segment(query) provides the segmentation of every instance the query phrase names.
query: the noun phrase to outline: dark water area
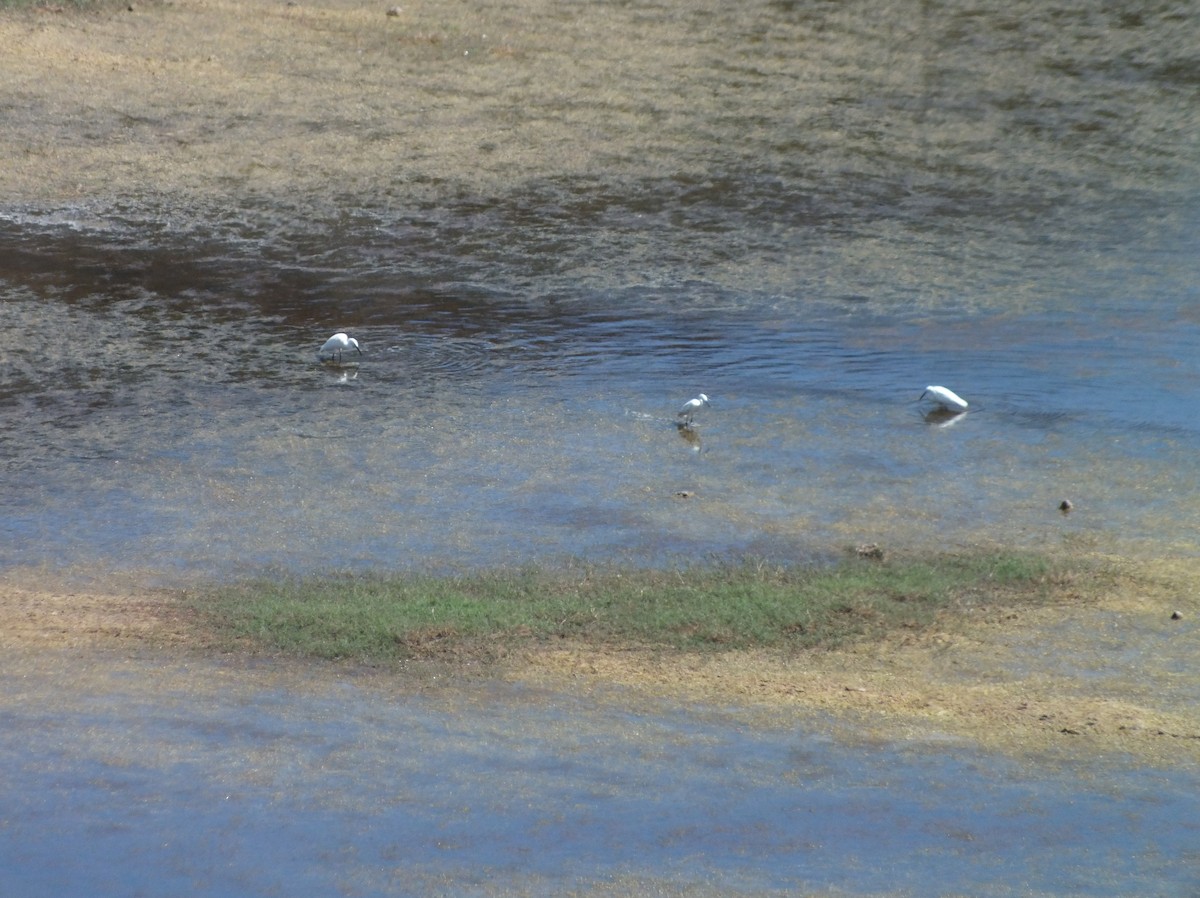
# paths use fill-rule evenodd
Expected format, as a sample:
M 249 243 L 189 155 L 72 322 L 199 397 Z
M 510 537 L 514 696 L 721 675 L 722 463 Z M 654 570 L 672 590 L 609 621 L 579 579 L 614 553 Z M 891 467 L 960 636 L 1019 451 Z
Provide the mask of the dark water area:
M 107 895 L 813 895 L 1189 896 L 1198 888 L 1198 785 L 1193 772 L 1132 770 L 1108 761 L 1025 764 L 939 741 L 881 744 L 845 737 L 832 722 L 806 718 L 765 729 L 720 710 L 631 704 L 619 696 L 583 698 L 500 685 L 420 688 L 350 676 L 332 685 L 328 679 L 231 665 L 186 669 L 126 662 L 103 678 L 89 676 L 58 690 L 47 706 L 32 700 L 0 714 L 0 757 L 8 774 L 0 855 L 0 892 L 20 896 Z M 35 698 L 37 687 L 9 681 Z

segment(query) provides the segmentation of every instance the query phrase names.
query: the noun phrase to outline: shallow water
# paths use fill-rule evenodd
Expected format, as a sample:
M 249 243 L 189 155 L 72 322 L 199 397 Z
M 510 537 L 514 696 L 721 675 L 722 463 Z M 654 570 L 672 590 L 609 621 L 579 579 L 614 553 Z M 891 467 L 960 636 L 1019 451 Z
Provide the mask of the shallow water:
M 287 302 L 235 289 L 257 265 L 229 258 L 206 263 L 185 283 L 77 283 L 51 286 L 20 252 L 5 273 L 4 323 L 10 332 L 44 335 L 11 349 L 0 395 L 11 425 L 0 436 L 0 461 L 8 474 L 0 565 L 77 563 L 97 569 L 147 570 L 167 580 L 194 573 L 225 576 L 268 567 L 310 568 L 468 566 L 576 557 L 668 564 L 680 557 L 751 553 L 806 561 L 864 541 L 895 547 L 950 547 L 986 541 L 1053 546 L 1074 538 L 1127 551 L 1196 552 L 1199 529 L 1196 325 L 1183 282 L 1158 284 L 1174 296 L 1093 295 L 1029 309 L 978 296 L 963 307 L 749 292 L 711 283 L 638 287 L 578 285 L 571 294 L 542 298 L 464 289 L 412 300 L 351 267 L 328 277 L 338 288 L 289 292 Z M 972 402 L 967 416 L 931 427 L 915 400 L 932 381 L 949 384 Z M 366 350 L 358 369 L 322 370 L 313 357 L 328 331 L 354 332 Z M 78 238 L 98 258 L 95 266 L 153 267 L 157 253 L 141 248 L 113 250 L 89 233 Z M 37 264 L 57 271 L 75 243 L 23 227 L 9 231 L 10 243 L 40 242 Z M 679 432 L 672 419 L 678 404 L 701 390 L 714 399 L 692 432 Z M 1056 511 L 1063 497 L 1076 504 L 1070 517 Z
M 337 195 L 253 191 L 205 200 L 161 191 L 69 204 L 25 202 L 0 208 L 0 324 L 10 336 L 0 387 L 0 461 L 6 476 L 0 568 L 29 564 L 141 572 L 165 581 L 276 568 L 448 567 L 581 557 L 663 564 L 687 557 L 749 553 L 806 561 L 867 541 L 894 547 L 949 547 L 986 541 L 1196 553 L 1200 531 L 1200 360 L 1200 121 L 1195 103 L 1197 23 L 1168 4 L 1119 14 L 1100 4 L 958 4 L 943 10 L 900 4 L 613 5 L 542 26 L 573 47 L 592 29 L 623 36 L 608 64 L 586 55 L 568 75 L 553 52 L 487 56 L 487 74 L 446 67 L 446 78 L 496 78 L 501 103 L 517 70 L 564 78 L 561 96 L 542 95 L 541 121 L 594 134 L 585 163 L 530 120 L 528 158 L 496 136 L 458 176 L 413 161 L 429 177 Z M 929 426 L 914 401 L 928 383 L 945 383 L 971 401 L 971 412 L 948 427 Z M 332 373 L 315 365 L 315 348 L 343 328 L 367 349 L 359 369 Z M 674 409 L 701 390 L 715 401 L 692 434 L 673 427 Z M 344 121 L 347 171 L 355 164 L 353 125 Z
M 793 726 L 750 727 L 734 713 L 633 702 L 621 695 L 578 697 L 491 684 L 460 687 L 350 675 L 332 684 L 324 675 L 225 665 L 182 665 L 124 660 L 89 673 L 5 678 L 0 748 L 5 778 L 0 851 L 0 892 L 32 898 L 54 895 L 592 895 L 619 894 L 705 895 L 885 894 L 894 895 L 1190 895 L 1200 884 L 1198 781 L 1193 772 L 1135 771 L 1117 762 L 1026 764 L 990 757 L 953 742 L 866 743 L 826 719 L 798 717 Z

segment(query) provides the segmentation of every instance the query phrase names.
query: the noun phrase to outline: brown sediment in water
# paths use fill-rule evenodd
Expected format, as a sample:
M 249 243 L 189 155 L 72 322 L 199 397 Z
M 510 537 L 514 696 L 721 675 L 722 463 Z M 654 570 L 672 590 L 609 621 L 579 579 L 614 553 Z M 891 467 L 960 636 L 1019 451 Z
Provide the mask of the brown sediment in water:
M 462 677 L 492 676 L 534 686 L 587 692 L 602 701 L 626 701 L 638 697 L 720 706 L 763 726 L 788 725 L 819 714 L 862 737 L 915 742 L 957 740 L 1014 755 L 1130 756 L 1162 766 L 1200 764 L 1200 704 L 1192 660 L 1200 649 L 1200 630 L 1188 622 L 1199 610 L 1186 585 L 1196 577 L 1192 567 L 1182 562 L 1128 563 L 1102 594 L 1071 596 L 1050 605 L 944 615 L 934 626 L 832 650 L 690 653 L 632 647 L 563 644 L 522 649 L 485 670 L 474 664 L 459 671 Z M 206 654 L 214 645 L 178 593 L 140 590 L 75 592 L 12 583 L 0 584 L 0 649 L 26 660 L 27 675 L 36 671 L 38 653 L 54 654 L 56 667 L 73 658 L 86 670 L 115 652 Z M 370 676 L 405 678 L 413 671 L 383 667 Z M 438 676 L 454 679 L 454 665 L 441 662 Z M 344 675 L 343 666 L 328 665 L 330 676 Z M 1183 620 L 1172 619 L 1172 611 L 1183 608 Z

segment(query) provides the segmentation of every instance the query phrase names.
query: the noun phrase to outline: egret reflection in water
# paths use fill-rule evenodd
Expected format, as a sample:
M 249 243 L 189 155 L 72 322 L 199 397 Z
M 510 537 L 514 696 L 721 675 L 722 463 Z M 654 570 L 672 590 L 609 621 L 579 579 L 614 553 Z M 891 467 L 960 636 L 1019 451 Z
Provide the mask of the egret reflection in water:
M 700 452 L 702 448 L 702 441 L 699 433 L 690 423 L 678 422 L 676 426 L 680 436 L 693 452 Z
M 961 411 L 956 411 L 939 406 L 937 406 L 924 413 L 923 418 L 926 424 L 940 428 L 946 428 L 956 424 L 966 417 L 965 413 Z

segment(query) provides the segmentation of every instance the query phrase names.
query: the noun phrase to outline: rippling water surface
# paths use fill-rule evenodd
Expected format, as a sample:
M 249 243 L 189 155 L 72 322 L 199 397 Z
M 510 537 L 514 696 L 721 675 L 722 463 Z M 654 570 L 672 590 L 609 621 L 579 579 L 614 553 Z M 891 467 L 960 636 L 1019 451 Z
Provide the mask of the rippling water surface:
M 777 2 L 744 6 L 627 4 L 589 8 L 580 21 L 627 30 L 637 54 L 637 20 L 668 41 L 637 70 L 586 59 L 573 77 L 594 85 L 587 103 L 551 92 L 521 115 L 568 127 L 595 152 L 586 166 L 558 158 L 521 178 L 436 181 L 339 197 L 171 201 L 155 195 L 67 204 L 19 203 L 0 208 L 0 320 L 8 337 L 0 390 L 0 462 L 5 474 L 0 562 L 148 572 L 165 580 L 275 568 L 443 567 L 582 558 L 653 563 L 750 552 L 786 559 L 821 558 L 863 541 L 899 547 L 948 547 L 985 541 L 1196 553 L 1200 528 L 1200 301 L 1200 133 L 1196 18 L 1167 3 L 1119 13 L 1102 4 L 842 4 Z M 972 411 L 948 425 L 927 422 L 915 400 L 930 382 L 948 385 L 970 400 Z M 314 350 L 335 329 L 356 335 L 366 351 L 357 370 L 321 369 Z M 714 400 L 691 434 L 674 427 L 675 408 L 701 390 Z M 607 126 L 651 109 L 662 128 L 625 136 Z M 493 175 L 501 137 L 476 151 Z

